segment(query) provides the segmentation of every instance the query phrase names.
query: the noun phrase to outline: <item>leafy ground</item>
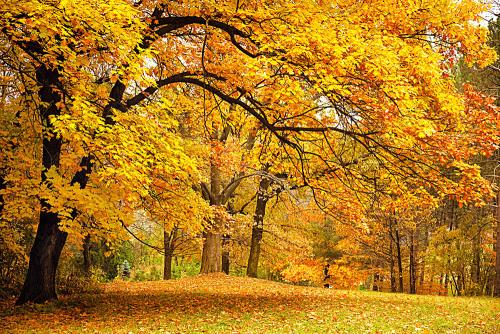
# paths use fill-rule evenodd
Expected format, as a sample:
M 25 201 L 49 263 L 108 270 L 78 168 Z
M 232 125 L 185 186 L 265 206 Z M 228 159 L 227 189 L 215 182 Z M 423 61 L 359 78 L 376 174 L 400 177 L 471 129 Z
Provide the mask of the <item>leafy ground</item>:
M 172 281 L 145 282 L 141 283 L 119 282 L 104 285 L 102 293 L 65 297 L 56 302 L 40 305 L 12 306 L 13 300 L 0 303 L 0 332 L 15 333 L 19 332 L 38 333 L 48 332 L 159 333 L 408 333 L 500 333 L 500 300 L 491 298 L 462 298 L 427 296 L 415 296 L 396 294 L 339 290 L 293 286 L 261 280 L 219 275 L 207 275 Z

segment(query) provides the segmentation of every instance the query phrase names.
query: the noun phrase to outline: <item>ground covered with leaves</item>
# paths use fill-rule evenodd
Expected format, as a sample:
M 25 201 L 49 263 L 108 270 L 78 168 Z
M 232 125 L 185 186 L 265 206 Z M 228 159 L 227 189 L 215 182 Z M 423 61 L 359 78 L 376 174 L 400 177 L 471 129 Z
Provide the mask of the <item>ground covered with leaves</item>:
M 63 297 L 56 302 L 39 305 L 12 306 L 13 299 L 0 303 L 0 332 L 57 333 L 75 332 L 124 333 L 436 333 L 499 333 L 500 300 L 491 298 L 461 298 L 350 291 L 295 286 L 262 280 L 218 275 L 205 275 L 172 281 L 144 282 L 140 283 L 118 282 L 104 285 L 100 293 Z

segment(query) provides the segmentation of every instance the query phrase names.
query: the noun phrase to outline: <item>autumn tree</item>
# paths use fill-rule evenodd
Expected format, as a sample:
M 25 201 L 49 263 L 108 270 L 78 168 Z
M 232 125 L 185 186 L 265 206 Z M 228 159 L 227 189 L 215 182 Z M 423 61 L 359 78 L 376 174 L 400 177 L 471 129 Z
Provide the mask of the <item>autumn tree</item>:
M 29 1 L 21 4 L 8 0 L 2 9 L 2 36 L 32 71 L 32 80 L 24 88 L 36 91 L 36 108 L 43 133 L 41 171 L 42 192 L 39 223 L 24 287 L 18 303 L 55 299 L 55 274 L 59 257 L 69 232 L 78 227 L 78 214 L 94 210 L 97 197 L 114 204 L 112 213 L 101 208 L 101 222 L 117 229 L 126 224 L 135 200 L 132 189 L 148 180 L 147 176 L 161 166 L 174 177 L 186 177 L 192 168 L 170 125 L 169 113 L 175 113 L 175 107 L 158 97 L 167 87 L 178 87 L 180 95 L 197 88 L 231 106 L 219 109 L 228 116 L 236 110 L 252 116 L 278 142 L 294 167 L 290 173 L 314 189 L 317 202 L 331 209 L 328 198 L 344 193 L 353 194 L 347 201 L 356 206 L 356 194 L 370 189 L 372 182 L 362 174 L 366 159 L 383 172 L 425 180 L 423 185 L 455 193 L 463 201 L 477 199 L 486 187 L 477 170 L 463 160 L 480 150 L 491 150 L 498 137 L 495 114 L 489 109 L 465 110 L 462 96 L 446 73 L 455 60 L 447 56 L 452 51 L 463 56 L 468 64 L 488 65 L 494 58 L 493 50 L 485 46 L 488 31 L 474 23 L 484 8 L 479 2 L 445 0 L 426 2 L 379 0 L 368 3 L 356 1 L 290 3 L 286 1 L 258 2 L 222 1 L 143 1 L 136 3 L 118 0 L 104 2 L 94 0 L 51 3 Z M 456 180 L 443 179 L 436 164 L 455 167 L 459 175 Z M 210 193 L 220 195 L 221 186 L 215 181 Z M 105 193 L 101 188 L 113 184 L 113 194 Z M 215 132 L 218 138 L 225 132 L 223 127 Z M 212 181 L 219 179 L 214 168 Z M 152 148 L 143 142 L 153 142 Z
M 219 272 L 223 271 L 223 261 L 222 238 L 225 229 L 231 220 L 227 205 L 244 178 L 248 177 L 247 172 L 244 167 L 246 161 L 245 157 L 252 148 L 255 141 L 255 133 L 250 132 L 247 136 L 243 137 L 235 136 L 235 132 L 230 124 L 226 124 L 221 131 L 216 127 L 212 129 L 210 136 L 211 151 L 208 182 L 201 182 L 201 189 L 203 198 L 209 202 L 213 209 L 213 218 L 207 225 L 204 232 L 204 240 L 201 265 L 201 273 Z M 233 141 L 232 145 L 236 152 L 236 157 L 232 154 L 229 141 Z M 229 164 L 231 154 L 236 160 Z M 235 158 L 240 155 L 239 159 Z

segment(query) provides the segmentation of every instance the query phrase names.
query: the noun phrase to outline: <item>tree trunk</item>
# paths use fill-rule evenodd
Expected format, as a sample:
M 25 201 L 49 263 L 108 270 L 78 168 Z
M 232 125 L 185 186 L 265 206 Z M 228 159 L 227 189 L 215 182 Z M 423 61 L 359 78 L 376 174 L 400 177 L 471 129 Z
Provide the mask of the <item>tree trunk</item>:
M 229 275 L 230 267 L 230 253 L 228 249 L 227 248 L 229 245 L 230 239 L 230 235 L 224 235 L 222 238 L 222 272 L 227 273 L 225 274 Z
M 379 282 L 381 281 L 379 273 L 375 273 L 373 279 L 373 283 L 372 290 L 375 291 L 380 291 L 380 287 Z
M 393 252 L 393 241 L 391 238 L 390 243 L 390 263 L 389 261 L 390 269 L 390 282 L 391 292 L 396 292 L 396 284 L 395 269 L 394 271 L 395 264 Z
M 221 233 L 206 232 L 203 245 L 202 260 L 201 268 L 200 273 L 204 274 L 218 272 L 222 272 L 222 256 L 221 237 Z
M 222 272 L 223 272 L 228 275 L 229 275 L 230 265 L 230 255 L 229 251 L 223 251 L 222 254 Z
M 424 284 L 425 278 L 426 264 L 425 259 L 426 255 L 423 255 L 419 265 L 419 285 L 421 286 Z M 423 239 L 423 249 L 426 251 L 428 247 L 429 241 L 428 227 L 427 226 L 424 228 Z
M 479 230 L 477 234 L 474 238 L 473 243 L 474 241 L 473 252 L 473 264 L 471 270 L 472 270 L 471 275 L 471 279 L 474 284 L 475 284 L 474 289 L 475 293 L 479 293 L 480 280 L 481 276 L 481 246 L 480 248 L 481 241 L 480 232 Z
M 409 263 L 409 293 L 412 294 L 416 294 L 416 269 L 415 252 L 416 248 L 414 242 L 414 232 L 411 232 L 410 239 Z
M 422 260 L 421 264 L 419 266 L 420 269 L 419 274 L 419 285 L 422 286 L 424 284 L 425 280 L 425 260 Z
M 219 231 L 222 224 L 216 216 L 212 222 L 212 226 L 208 228 L 204 233 L 204 238 L 202 254 L 202 260 L 200 273 L 203 274 L 218 272 L 222 272 L 222 237 Z M 210 168 L 210 206 L 218 206 L 223 205 L 223 196 L 221 193 L 222 186 L 221 181 L 220 168 L 212 160 Z
M 177 233 L 177 228 L 173 227 L 175 228 L 169 233 L 164 229 L 164 265 L 163 280 L 167 280 L 171 279 L 172 273 L 172 263 L 175 245 L 175 240 Z
M 453 281 L 452 289 L 454 286 L 455 293 L 453 293 L 453 295 L 458 296 L 462 295 L 461 294 L 461 289 L 460 276 L 459 274 L 456 278 L 452 272 L 451 277 Z
M 30 253 L 30 259 L 26 278 L 20 295 L 16 304 L 22 304 L 29 301 L 39 303 L 57 298 L 55 281 L 58 262 L 68 234 L 59 230 L 60 219 L 56 213 L 50 212 L 51 207 L 49 203 L 42 199 L 41 204 L 40 219 L 35 240 Z M 57 89 L 59 82 L 59 75 L 57 70 L 47 69 L 43 64 L 36 69 L 36 79 L 42 86 L 38 92 L 40 99 L 44 103 L 39 107 L 40 117 L 45 130 L 48 130 L 48 135 L 44 135 L 42 162 L 44 169 L 42 173 L 42 183 L 47 180 L 46 173 L 51 167 L 59 168 L 62 139 L 51 132 L 50 118 L 61 114 L 56 104 L 61 101 L 61 93 Z
M 399 282 L 398 288 L 398 292 L 402 293 L 404 291 L 403 280 L 403 270 L 402 261 L 401 246 L 399 232 L 397 228 L 395 233 L 396 235 L 397 261 L 398 263 L 398 284 Z
M 393 224 L 393 220 L 391 217 L 389 220 L 389 238 L 390 242 L 389 247 L 389 258 L 390 276 L 390 280 L 391 292 L 396 292 L 396 281 L 395 272 L 394 249 Z
M 171 279 L 172 271 L 172 262 L 173 256 L 171 251 L 167 251 L 167 249 L 165 249 L 164 260 L 164 266 L 163 279 L 165 280 L 169 280 Z
M 87 234 L 85 238 L 84 237 L 83 248 L 83 268 L 84 272 L 87 277 L 90 277 L 91 273 L 91 258 L 90 251 L 91 245 L 90 234 Z
M 57 214 L 48 212 L 42 211 L 40 215 L 40 223 L 37 230 L 37 234 L 32 248 L 30 254 L 30 260 L 27 275 L 20 295 L 16 303 L 18 305 L 28 302 L 42 303 L 48 300 L 57 299 L 56 288 L 56 272 L 61 252 L 64 246 L 67 237 L 67 233 L 59 231 L 58 224 L 60 220 Z
M 253 226 L 252 231 L 250 250 L 250 252 L 247 267 L 247 276 L 252 277 L 257 277 L 258 266 L 260 254 L 260 243 L 262 239 L 263 229 L 257 226 Z
M 496 218 L 497 222 L 496 233 L 496 241 L 495 245 L 496 249 L 496 254 L 495 271 L 496 271 L 494 287 L 494 296 L 499 297 L 500 297 L 500 190 L 497 194 Z
M 4 177 L 1 173 L 3 173 L 3 170 L 0 170 L 0 187 L 0 191 L 6 188 L 6 183 L 4 179 Z M 2 213 L 4 206 L 4 199 L 3 194 L 0 194 L 0 218 Z
M 269 178 L 263 177 L 260 182 L 259 186 L 254 217 L 254 223 L 252 229 L 252 233 L 249 257 L 247 267 L 247 276 L 252 277 L 257 277 L 258 266 L 260 254 L 260 249 L 263 232 L 263 226 L 266 208 L 267 203 L 269 199 L 267 192 L 271 182 Z

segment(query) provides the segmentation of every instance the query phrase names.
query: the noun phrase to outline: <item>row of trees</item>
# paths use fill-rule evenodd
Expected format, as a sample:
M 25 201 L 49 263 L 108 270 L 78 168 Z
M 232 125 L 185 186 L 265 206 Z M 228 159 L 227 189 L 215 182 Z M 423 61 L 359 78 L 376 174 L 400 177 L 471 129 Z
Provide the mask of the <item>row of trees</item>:
M 390 244 L 399 249 L 402 241 L 410 245 L 411 263 L 416 263 L 416 243 L 422 229 L 402 236 L 402 220 L 415 223 L 418 215 L 414 208 L 430 211 L 442 198 L 451 198 L 458 206 L 488 204 L 493 190 L 471 158 L 491 155 L 499 141 L 497 110 L 489 99 L 469 86 L 458 87 L 450 73 L 460 59 L 470 66 L 484 67 L 496 60 L 494 50 L 487 46 L 487 30 L 476 23 L 485 7 L 476 1 L 391 1 L 276 1 L 109 1 L 5 2 L 1 23 L 2 118 L 1 213 L 1 247 L 18 255 L 23 222 L 36 222 L 36 235 L 30 252 L 27 275 L 18 303 L 39 302 L 56 298 L 55 280 L 59 259 L 68 237 L 84 241 L 104 239 L 110 248 L 128 232 L 143 243 L 147 234 L 136 231 L 137 214 L 141 212 L 163 229 L 164 245 L 150 244 L 165 251 L 165 273 L 180 237 L 202 235 L 201 273 L 227 271 L 228 254 L 224 245 L 239 240 L 241 222 L 250 217 L 248 275 L 256 277 L 270 198 L 284 198 L 302 211 L 314 205 L 340 225 L 335 230 L 351 244 L 385 230 L 383 224 L 389 223 Z M 291 219 L 291 212 L 283 211 L 280 219 L 291 223 L 282 233 L 321 242 L 307 233 L 292 233 L 302 219 Z
M 367 235 L 359 231 L 365 253 L 369 254 L 378 270 L 375 288 L 390 291 L 396 291 L 445 293 L 477 295 L 482 294 L 492 295 L 499 290 L 500 282 L 500 271 L 499 240 L 500 231 L 498 203 L 498 149 L 491 156 L 477 155 L 469 161 L 478 165 L 484 178 L 488 179 L 494 187 L 494 193 L 483 206 L 464 205 L 452 197 L 436 198 L 433 204 L 431 200 L 425 202 L 415 201 L 409 207 L 401 204 L 401 197 L 395 202 L 391 202 L 391 210 L 383 211 L 378 207 L 370 209 L 372 222 L 371 228 L 380 232 Z M 484 69 L 470 69 L 460 60 L 454 67 L 452 73 L 458 85 L 465 82 L 473 82 L 485 93 L 495 98 L 499 96 L 499 81 L 498 62 Z M 499 35 L 498 4 L 489 15 L 490 45 L 499 53 Z M 453 178 L 454 169 L 445 169 L 446 177 Z M 465 88 L 465 94 L 478 94 Z

